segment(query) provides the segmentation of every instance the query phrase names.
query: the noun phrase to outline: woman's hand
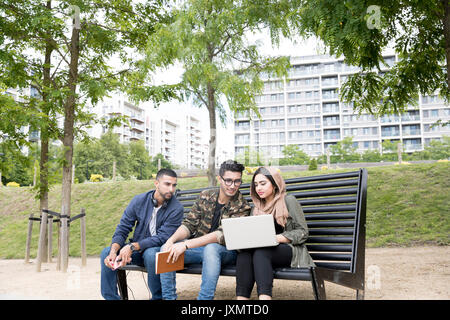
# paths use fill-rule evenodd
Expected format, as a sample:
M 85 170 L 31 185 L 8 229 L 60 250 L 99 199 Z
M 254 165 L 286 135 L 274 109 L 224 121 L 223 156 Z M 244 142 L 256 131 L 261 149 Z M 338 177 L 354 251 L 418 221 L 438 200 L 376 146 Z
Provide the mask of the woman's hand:
M 276 240 L 279 244 L 282 243 L 290 243 L 291 241 L 287 238 L 284 236 L 280 234 L 277 234 L 276 236 Z

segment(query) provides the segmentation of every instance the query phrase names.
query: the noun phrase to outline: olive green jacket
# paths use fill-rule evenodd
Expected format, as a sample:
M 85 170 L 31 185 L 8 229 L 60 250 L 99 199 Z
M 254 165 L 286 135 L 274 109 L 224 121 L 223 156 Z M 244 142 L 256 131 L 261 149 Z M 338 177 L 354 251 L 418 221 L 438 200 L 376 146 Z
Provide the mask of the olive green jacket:
M 202 191 L 189 212 L 183 220 L 182 225 L 188 233 L 190 238 L 196 238 L 208 234 L 210 230 L 219 193 L 219 187 Z M 221 217 L 218 228 L 214 232 L 220 245 L 225 245 L 225 243 L 221 221 L 223 219 L 234 217 L 248 216 L 250 214 L 251 208 L 248 202 L 244 198 L 240 192 L 238 191 L 223 208 L 222 206 L 220 213 Z
M 291 268 L 301 268 L 315 266 L 315 265 L 306 247 L 305 243 L 309 235 L 308 229 L 301 205 L 298 202 L 295 197 L 291 195 L 287 195 L 285 198 L 286 205 L 289 213 L 285 227 L 285 231 L 281 234 L 292 242 L 288 243 L 292 248 L 292 253 Z

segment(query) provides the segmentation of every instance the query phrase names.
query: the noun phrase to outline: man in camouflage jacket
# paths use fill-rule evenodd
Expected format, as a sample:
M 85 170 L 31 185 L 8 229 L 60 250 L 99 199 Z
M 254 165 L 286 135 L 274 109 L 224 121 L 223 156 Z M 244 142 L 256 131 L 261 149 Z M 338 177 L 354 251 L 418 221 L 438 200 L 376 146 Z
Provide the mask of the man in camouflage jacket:
M 246 216 L 250 214 L 251 207 L 238 190 L 242 180 L 243 165 L 229 159 L 221 165 L 218 178 L 220 184 L 219 188 L 203 190 L 178 229 L 166 242 L 160 251 L 170 251 L 169 259 L 176 261 L 181 254 L 185 252 L 184 264 L 202 263 L 202 282 L 198 298 L 200 300 L 212 300 L 214 296 L 222 265 L 234 264 L 236 259 L 236 252 L 226 249 L 221 223 L 221 219 L 233 217 Z M 163 299 L 176 299 L 176 272 L 168 272 L 160 275 Z

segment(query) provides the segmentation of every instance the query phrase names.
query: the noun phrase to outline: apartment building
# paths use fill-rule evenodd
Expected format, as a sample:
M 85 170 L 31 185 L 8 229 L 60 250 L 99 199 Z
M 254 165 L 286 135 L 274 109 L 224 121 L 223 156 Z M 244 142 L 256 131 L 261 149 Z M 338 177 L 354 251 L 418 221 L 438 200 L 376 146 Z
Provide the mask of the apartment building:
M 208 148 L 204 141 L 202 126 L 200 119 L 189 114 L 184 115 L 185 125 L 185 129 L 187 133 L 187 139 L 185 140 L 186 148 L 185 160 L 188 169 L 200 168 L 202 169 L 207 167 L 207 154 Z
M 205 120 L 200 116 L 199 111 L 194 109 L 187 104 L 181 104 L 177 102 L 162 103 L 157 109 L 151 104 L 145 106 L 147 128 L 146 128 L 149 145 L 149 153 L 153 156 L 160 152 L 168 160 L 181 168 L 193 169 L 197 168 L 202 169 L 206 168 L 207 164 L 207 160 L 208 146 L 204 143 L 208 133 L 205 129 L 206 125 Z
M 281 158 L 284 146 L 296 144 L 310 156 L 318 156 L 324 154 L 329 146 L 336 143 L 346 137 L 351 136 L 358 151 L 381 150 L 383 140 L 401 141 L 405 152 L 421 150 L 434 139 L 440 139 L 444 135 L 450 135 L 450 127 L 430 127 L 437 119 L 450 120 L 450 108 L 437 94 L 429 96 L 421 96 L 416 107 L 411 107 L 401 116 L 389 115 L 377 118 L 369 114 L 356 114 L 351 103 L 344 103 L 339 100 L 339 88 L 350 74 L 358 72 L 358 68 L 345 65 L 342 60 L 325 55 L 291 58 L 291 67 L 287 79 L 266 79 L 263 93 L 256 100 L 262 119 L 260 120 L 253 114 L 250 120 L 248 115 L 240 114 L 234 120 L 234 148 L 235 156 L 241 154 L 248 148 L 272 158 Z M 387 68 L 391 68 L 398 58 L 394 55 L 386 55 Z
M 19 90 L 14 88 L 7 88 L 5 94 L 8 95 L 18 102 L 23 102 L 25 101 L 24 97 L 28 97 L 39 98 L 39 93 L 35 87 L 31 87 Z M 19 128 L 20 132 L 24 134 L 24 135 L 28 135 L 28 141 L 35 143 L 38 143 L 40 140 L 40 131 L 30 127 L 31 126 L 24 126 Z M 29 150 L 29 146 L 21 146 L 21 150 L 24 154 L 28 154 Z M 63 119 L 61 116 L 57 121 L 59 127 L 63 128 Z M 62 143 L 58 140 L 53 143 L 58 144 Z
M 92 110 L 100 117 L 106 119 L 110 119 L 119 116 L 127 116 L 128 118 L 129 124 L 124 124 L 118 127 L 113 128 L 113 132 L 118 135 L 121 143 L 139 140 L 145 140 L 145 111 L 143 108 L 132 103 L 123 95 L 119 95 L 106 98 Z M 88 131 L 91 136 L 99 137 L 109 129 L 104 126 L 97 125 Z
M 119 116 L 127 116 L 130 124 L 124 124 L 112 130 L 118 135 L 122 143 L 138 140 L 143 140 L 150 157 L 160 153 L 170 162 L 182 168 L 205 168 L 207 164 L 207 148 L 202 140 L 205 135 L 204 129 L 205 125 L 200 117 L 190 114 L 193 112 L 187 106 L 176 103 L 165 103 L 156 108 L 150 103 L 145 103 L 138 106 L 129 101 L 125 95 L 115 95 L 101 101 L 91 110 L 99 116 L 107 119 Z M 100 125 L 96 125 L 88 130 L 88 134 L 95 137 L 99 137 L 106 132 L 107 128 Z

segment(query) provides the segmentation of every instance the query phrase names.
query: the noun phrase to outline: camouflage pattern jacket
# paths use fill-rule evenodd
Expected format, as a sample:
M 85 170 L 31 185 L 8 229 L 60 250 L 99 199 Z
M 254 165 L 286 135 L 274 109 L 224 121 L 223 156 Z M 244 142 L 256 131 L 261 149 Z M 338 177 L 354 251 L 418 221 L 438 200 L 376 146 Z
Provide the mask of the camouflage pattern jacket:
M 210 230 L 219 193 L 219 187 L 202 191 L 189 212 L 183 220 L 182 224 L 189 233 L 189 238 L 196 238 L 208 234 Z M 251 208 L 248 202 L 244 198 L 240 192 L 238 191 L 235 195 L 220 211 L 221 217 L 218 228 L 213 232 L 217 235 L 218 244 L 225 245 L 222 227 L 221 223 L 221 219 L 224 219 L 232 217 L 246 216 L 250 215 Z

